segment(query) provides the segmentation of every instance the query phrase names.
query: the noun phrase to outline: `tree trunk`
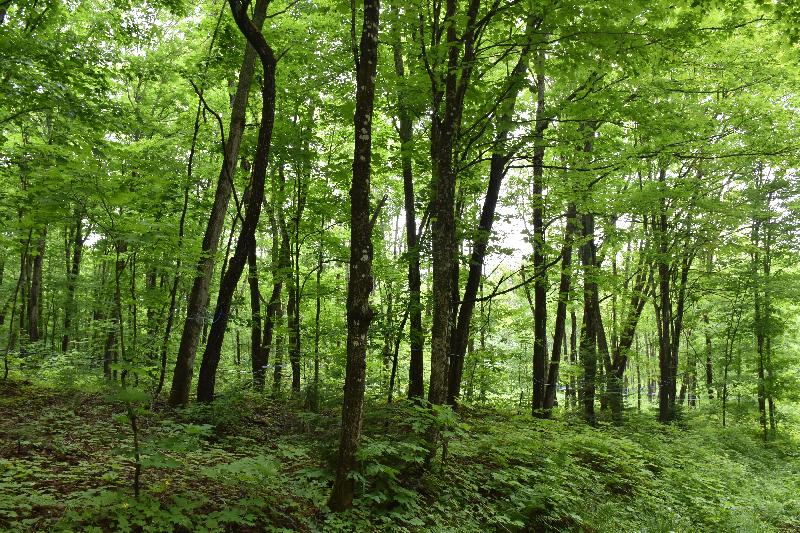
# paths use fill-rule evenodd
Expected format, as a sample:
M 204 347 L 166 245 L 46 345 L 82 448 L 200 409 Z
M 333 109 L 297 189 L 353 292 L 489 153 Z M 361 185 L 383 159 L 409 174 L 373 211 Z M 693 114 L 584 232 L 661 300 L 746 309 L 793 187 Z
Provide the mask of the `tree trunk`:
M 80 272 L 80 268 L 84 238 L 82 234 L 82 213 L 76 209 L 75 222 L 75 226 L 72 245 L 72 257 L 69 270 L 67 273 L 66 300 L 64 308 L 63 333 L 61 345 L 62 352 L 66 352 L 69 348 L 71 329 L 72 331 L 72 322 L 76 312 L 75 301 L 75 292 L 77 280 Z
M 421 283 L 419 239 L 417 229 L 412 157 L 413 153 L 413 123 L 405 104 L 406 96 L 400 87 L 398 91 L 398 115 L 399 127 L 398 131 L 401 143 L 400 153 L 403 181 L 406 239 L 407 243 L 409 302 L 409 334 L 410 356 L 408 397 L 421 399 L 424 395 L 424 333 L 422 329 Z M 395 73 L 401 80 L 405 75 L 399 28 L 394 27 L 392 43 Z
M 289 279 L 289 286 L 287 292 L 291 292 L 291 271 L 290 240 L 284 216 L 279 203 L 276 215 L 278 226 L 278 234 L 280 238 L 280 244 L 278 248 L 278 256 L 277 269 L 273 273 L 273 299 L 272 320 L 269 325 L 269 330 L 265 329 L 265 337 L 264 346 L 268 347 L 273 335 L 275 339 L 273 373 L 273 393 L 276 394 L 280 391 L 283 371 L 283 332 L 279 330 L 276 336 L 273 331 L 276 326 L 280 329 L 283 322 L 284 311 L 281 298 L 282 287 L 285 280 Z M 281 166 L 278 172 L 280 182 L 278 198 L 283 198 L 285 183 L 285 177 Z
M 292 260 L 290 265 L 293 269 L 289 289 L 289 300 L 287 308 L 287 315 L 289 330 L 289 356 L 292 372 L 292 393 L 298 395 L 301 390 L 301 309 L 300 254 L 301 250 L 300 229 L 300 224 L 306 201 L 307 187 L 302 184 L 303 171 L 297 169 L 295 181 L 296 185 L 295 196 L 295 210 L 292 222 L 292 230 L 294 243 Z
M 261 299 L 259 287 L 256 248 L 254 245 L 248 252 L 248 279 L 251 309 L 251 356 L 253 383 L 256 390 L 262 390 L 265 368 L 264 354 L 261 344 Z
M 597 293 L 595 289 L 596 282 L 594 278 L 595 274 L 596 256 L 594 240 L 594 214 L 582 214 L 582 236 L 585 242 L 581 246 L 581 259 L 584 272 L 583 303 L 583 320 L 580 351 L 580 358 L 583 365 L 584 375 L 583 395 L 584 415 L 588 423 L 592 425 L 596 424 L 595 405 L 596 374 L 597 366 L 597 354 L 596 347 L 597 341 L 594 298 Z
M 577 211 L 574 203 L 570 203 L 567 212 L 567 220 L 563 246 L 561 254 L 561 273 L 552 349 L 550 363 L 542 408 L 544 409 L 543 413 L 548 416 L 555 403 L 562 347 L 566 339 L 566 325 L 567 303 L 569 299 L 572 275 L 572 250 L 574 238 L 577 231 Z
M 10 368 L 8 355 L 15 345 L 18 335 L 15 331 L 15 312 L 17 304 L 17 298 L 20 292 L 21 287 L 23 283 L 24 273 L 24 269 L 21 269 L 10 301 L 11 313 L 9 323 L 8 339 L 4 353 L 4 366 L 3 381 L 7 380 Z M 27 255 L 31 242 L 32 232 L 30 229 L 21 254 L 23 258 Z
M 290 277 L 290 282 L 288 288 L 288 298 L 286 311 L 288 339 L 288 355 L 291 371 L 291 379 L 292 377 L 291 389 L 293 394 L 299 393 L 300 389 L 300 363 L 298 345 L 298 328 L 296 323 L 297 299 L 297 292 L 294 280 L 293 272 Z
M 368 301 L 373 288 L 372 267 L 372 223 L 370 219 L 370 180 L 372 148 L 372 120 L 376 71 L 378 55 L 379 0 L 364 0 L 363 21 L 358 57 L 356 64 L 356 108 L 354 116 L 355 141 L 350 194 L 351 233 L 347 307 L 347 357 L 342 414 L 341 434 L 335 480 L 328 503 L 332 510 L 341 511 L 351 507 L 354 496 L 355 482 L 351 475 L 355 465 L 355 455 L 361 435 L 362 411 L 365 387 L 366 357 L 369 325 L 374 313 Z
M 529 17 L 526 29 L 528 40 L 521 51 L 520 56 L 506 83 L 498 108 L 493 152 L 491 158 L 488 185 L 472 249 L 467 280 L 462 301 L 458 309 L 456 324 L 451 341 L 447 402 L 453 405 L 460 394 L 464 362 L 469 336 L 469 331 L 484 262 L 493 223 L 501 186 L 507 172 L 507 164 L 512 155 L 512 148 L 508 146 L 508 137 L 513 124 L 513 117 L 517 99 L 528 71 L 528 61 L 535 21 L 534 17 Z M 540 138 L 548 122 L 543 119 L 543 82 L 540 100 L 537 110 L 536 131 Z M 536 160 L 542 162 L 542 157 Z
M 224 151 L 224 158 L 214 197 L 214 202 L 205 231 L 202 244 L 202 254 L 197 265 L 197 272 L 188 300 L 186 317 L 179 347 L 169 400 L 170 405 L 182 405 L 188 402 L 190 393 L 195 357 L 207 307 L 211 279 L 213 271 L 216 253 L 231 193 L 232 182 L 245 125 L 247 103 L 255 66 L 256 52 L 252 44 L 247 44 L 240 72 L 236 93 L 233 103 L 227 141 Z M 256 0 L 252 22 L 256 29 L 261 28 L 266 12 L 268 0 Z
M 43 262 L 46 242 L 47 228 L 44 227 L 39 234 L 36 252 L 32 259 L 31 280 L 28 296 L 27 312 L 28 316 L 28 333 L 30 342 L 35 342 L 39 341 L 41 336 L 39 327 L 41 315 L 42 289 Z
M 480 4 L 479 0 L 470 0 L 465 16 L 466 20 L 464 35 L 459 38 L 456 27 L 457 0 L 447 0 L 445 16 L 446 28 L 447 71 L 444 81 L 444 117 L 439 116 L 438 101 L 434 104 L 431 148 L 435 158 L 434 162 L 432 259 L 433 273 L 433 315 L 431 333 L 431 366 L 428 399 L 431 404 L 444 404 L 447 398 L 448 367 L 451 336 L 453 296 L 456 253 L 455 222 L 455 192 L 456 176 L 454 166 L 455 143 L 461 126 L 465 94 L 471 75 L 474 57 L 474 26 Z M 463 59 L 459 60 L 462 42 L 464 51 Z
M 539 124 L 543 120 L 544 100 L 544 73 L 541 65 L 537 65 L 537 85 L 536 132 L 534 139 L 533 172 L 533 247 L 534 282 L 534 320 L 532 412 L 538 415 L 544 406 L 546 383 L 548 379 L 547 366 L 546 326 L 547 314 L 547 286 L 544 251 L 545 247 L 545 232 L 543 220 L 544 201 L 543 192 L 543 169 L 545 149 L 542 137 L 545 128 Z M 543 63 L 544 53 L 540 51 L 538 63 Z
M 253 166 L 250 187 L 250 192 L 245 215 L 236 244 L 235 250 L 221 283 L 214 315 L 215 321 L 211 326 L 199 374 L 197 395 L 198 401 L 213 401 L 217 368 L 220 359 L 222 344 L 229 317 L 231 300 L 244 267 L 250 249 L 256 246 L 255 233 L 264 197 L 264 187 L 274 121 L 275 105 L 275 78 L 276 60 L 271 48 L 260 31 L 249 17 L 239 0 L 230 0 L 231 9 L 238 27 L 256 51 L 261 61 L 263 74 L 261 123 L 259 127 L 258 140 Z
M 309 408 L 312 412 L 316 412 L 319 407 L 319 390 L 320 368 L 320 328 L 321 306 L 321 278 L 323 266 L 323 247 L 322 242 L 319 242 L 318 257 L 316 276 L 316 291 L 314 333 L 314 346 L 313 381 L 309 391 L 308 404 Z M 321 229 L 324 228 L 324 219 L 320 224 Z

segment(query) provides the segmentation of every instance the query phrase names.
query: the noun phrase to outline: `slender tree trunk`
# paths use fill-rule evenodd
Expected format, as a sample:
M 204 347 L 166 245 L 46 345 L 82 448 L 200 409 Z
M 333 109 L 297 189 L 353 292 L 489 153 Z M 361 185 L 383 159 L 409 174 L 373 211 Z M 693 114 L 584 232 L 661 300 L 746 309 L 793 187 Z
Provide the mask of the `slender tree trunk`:
M 372 267 L 372 229 L 373 223 L 370 219 L 370 182 L 372 147 L 372 120 L 376 70 L 378 57 L 379 0 L 364 0 L 362 32 L 356 62 L 356 108 L 354 118 L 355 142 L 350 193 L 351 232 L 347 308 L 347 357 L 342 414 L 342 423 L 336 476 L 328 504 L 333 511 L 342 511 L 352 506 L 355 489 L 355 483 L 351 473 L 355 466 L 355 455 L 361 435 L 362 411 L 365 387 L 366 357 L 369 325 L 374 313 L 368 301 L 373 288 Z
M 3 381 L 7 380 L 10 371 L 9 358 L 9 353 L 13 350 L 18 336 L 15 331 L 15 312 L 17 305 L 17 298 L 20 292 L 24 277 L 24 269 L 21 268 L 19 276 L 10 301 L 11 307 L 11 313 L 9 323 L 8 339 L 4 353 L 4 368 Z M 28 236 L 21 254 L 23 258 L 27 255 L 30 246 L 32 234 L 32 230 L 29 230 Z
M 543 415 L 548 416 L 555 403 L 562 347 L 566 340 L 566 326 L 567 304 L 570 292 L 572 276 L 572 250 L 574 237 L 577 232 L 577 210 L 574 203 L 570 203 L 567 212 L 567 220 L 563 246 L 561 254 L 561 275 L 560 279 L 552 349 L 550 363 L 544 397 L 543 408 Z
M 169 304 L 163 338 L 160 345 L 160 363 L 159 378 L 153 396 L 154 403 L 159 397 L 165 382 L 169 344 L 177 310 L 176 305 L 178 288 L 181 277 L 182 255 L 186 216 L 188 210 L 190 189 L 192 185 L 193 171 L 193 164 L 200 124 L 201 107 L 198 105 L 195 119 L 192 142 L 187 167 L 187 180 L 183 190 L 183 202 L 178 231 L 178 256 L 175 267 L 169 299 Z M 166 277 L 162 275 L 162 286 L 164 285 Z
M 314 356 L 313 381 L 310 389 L 308 402 L 309 408 L 312 412 L 316 412 L 319 407 L 319 390 L 320 368 L 320 328 L 321 306 L 321 278 L 323 267 L 323 247 L 322 242 L 319 242 L 318 257 L 316 276 L 316 291 L 314 333 Z M 324 228 L 325 221 L 323 219 L 320 224 L 320 229 Z
M 754 218 L 751 240 L 754 250 L 752 254 L 752 265 L 754 304 L 754 324 L 756 340 L 757 372 L 757 392 L 760 424 L 764 441 L 768 440 L 766 396 L 765 357 L 765 343 L 766 337 L 765 332 L 764 307 L 762 296 L 764 281 L 760 272 L 761 262 L 759 246 L 761 245 L 760 234 L 762 221 Z
M 539 414 L 544 406 L 546 383 L 548 379 L 547 366 L 546 326 L 547 314 L 547 282 L 545 268 L 545 232 L 543 220 L 544 203 L 543 190 L 543 169 L 545 149 L 542 138 L 545 126 L 538 125 L 543 120 L 544 100 L 544 73 L 542 67 L 537 66 L 537 97 L 535 146 L 533 160 L 533 240 L 534 294 L 533 386 L 532 405 L 533 414 Z M 543 62 L 544 54 L 542 51 L 539 55 L 539 63 Z
M 291 282 L 289 288 L 289 300 L 287 308 L 287 315 L 289 330 L 289 356 L 292 372 L 292 393 L 299 396 L 301 389 L 301 309 L 300 254 L 301 250 L 300 231 L 300 224 L 306 201 L 307 188 L 303 184 L 302 177 L 303 173 L 298 169 L 295 181 L 296 187 L 295 194 L 294 213 L 292 223 L 292 231 L 294 243 L 292 250 L 293 254 L 290 265 L 291 269 Z
M 409 334 L 410 354 L 408 394 L 410 398 L 422 398 L 424 394 L 424 357 L 423 353 L 424 339 L 422 324 L 421 284 L 419 238 L 417 232 L 416 212 L 412 157 L 413 153 L 413 128 L 412 119 L 405 104 L 406 96 L 400 86 L 398 90 L 398 115 L 399 127 L 398 131 L 401 143 L 400 155 L 403 178 L 404 202 L 408 265 L 409 309 Z M 395 73 L 401 80 L 405 75 L 399 28 L 394 27 L 392 43 Z
M 705 353 L 705 372 L 707 393 L 709 400 L 713 400 L 714 398 L 713 376 L 712 345 L 712 340 L 710 328 L 710 319 L 707 311 L 705 311 L 702 316 L 704 327 Z
M 460 394 L 464 362 L 469 336 L 469 331 L 485 257 L 492 228 L 501 186 L 507 172 L 507 164 L 512 155 L 512 148 L 508 146 L 509 133 L 513 125 L 513 120 L 517 99 L 528 71 L 529 56 L 531 48 L 532 35 L 536 25 L 536 19 L 530 16 L 526 28 L 527 41 L 523 47 L 518 60 L 506 83 L 498 108 L 493 154 L 491 158 L 488 185 L 473 245 L 464 297 L 458 309 L 456 324 L 451 341 L 447 403 L 454 404 Z M 536 134 L 539 141 L 548 123 L 543 114 L 544 96 L 543 72 L 537 76 L 538 82 L 542 82 L 537 110 Z M 544 153 L 544 146 L 539 142 L 535 158 L 539 163 L 540 171 Z M 458 291 L 458 284 L 453 287 Z
M 278 300 L 276 310 L 275 308 L 274 322 L 277 332 L 274 336 L 274 353 L 273 372 L 272 395 L 277 397 L 281 391 L 283 371 L 284 353 L 285 348 L 283 327 L 284 317 L 284 309 L 282 301 Z
M 577 336 L 578 338 L 577 316 L 574 310 L 570 310 L 570 315 L 570 355 L 570 362 L 572 366 L 576 366 L 578 363 Z M 570 378 L 571 399 L 574 407 L 580 404 L 582 400 L 582 395 L 581 388 L 577 386 L 578 384 L 574 371 Z
M 595 288 L 596 282 L 594 269 L 596 264 L 594 238 L 594 214 L 582 214 L 582 236 L 585 242 L 581 246 L 581 260 L 584 271 L 583 304 L 583 320 L 580 357 L 583 364 L 584 376 L 583 397 L 584 415 L 588 423 L 592 425 L 596 424 L 595 405 L 596 373 L 597 367 L 597 341 L 594 298 L 596 294 Z
M 672 345 L 671 341 L 672 309 L 670 294 L 671 287 L 670 256 L 668 238 L 668 226 L 666 210 L 666 201 L 664 197 L 666 193 L 666 170 L 662 169 L 659 173 L 659 181 L 662 196 L 659 206 L 658 223 L 653 225 L 657 230 L 659 251 L 658 264 L 659 294 L 658 315 L 657 320 L 659 336 L 659 367 L 660 371 L 659 386 L 659 420 L 665 423 L 671 421 L 673 416 L 672 409 L 674 405 L 674 400 L 671 396 L 671 392 L 674 388 L 671 382 L 672 376 Z
M 292 271 L 288 288 L 287 286 L 288 298 L 286 311 L 288 340 L 288 355 L 291 371 L 291 388 L 292 394 L 297 394 L 300 390 L 300 365 L 299 352 L 297 348 L 298 343 L 297 328 L 296 324 L 297 296 L 294 280 L 294 275 Z
M 285 232 L 281 230 L 284 226 L 282 215 L 279 207 L 282 201 L 285 184 L 279 164 L 278 182 L 273 177 L 271 200 L 267 207 L 270 221 L 272 236 L 271 264 L 272 290 L 268 303 L 264 326 L 263 340 L 261 344 L 265 367 L 269 367 L 270 355 L 273 342 L 275 326 L 279 322 L 278 315 L 281 308 L 281 296 L 283 284 L 284 271 L 282 260 L 288 253 L 288 239 L 284 237 Z M 256 376 L 255 386 L 257 390 L 262 390 L 265 382 L 264 376 Z
M 263 386 L 265 367 L 264 355 L 261 344 L 261 297 L 259 288 L 256 247 L 254 246 L 248 252 L 248 279 L 251 308 L 251 356 L 253 383 L 256 390 L 262 390 Z
M 202 246 L 203 251 L 197 265 L 197 272 L 188 300 L 186 317 L 179 347 L 169 400 L 170 405 L 182 405 L 187 403 L 189 399 L 195 358 L 207 306 L 211 279 L 213 271 L 216 253 L 231 193 L 232 182 L 245 125 L 247 103 L 255 66 L 256 51 L 252 45 L 248 43 L 240 71 L 237 89 L 233 102 L 227 142 L 224 148 L 224 158 L 214 197 L 214 202 L 204 234 Z M 257 30 L 262 26 L 269 0 L 256 0 L 252 22 Z
M 282 286 L 287 277 L 290 281 L 287 292 L 291 292 L 291 272 L 290 241 L 284 216 L 281 211 L 277 211 L 280 240 L 277 277 L 274 276 L 273 295 L 275 299 L 274 316 L 274 324 L 271 328 L 276 326 L 280 329 L 283 323 L 284 310 L 281 298 Z M 273 381 L 273 393 L 277 394 L 280 390 L 283 372 L 283 331 L 279 331 L 275 337 Z M 280 192 L 282 193 L 285 182 L 283 171 L 279 169 L 281 184 Z M 265 332 L 265 346 L 268 346 Z M 273 335 L 272 328 L 268 334 Z
M 41 317 L 42 285 L 43 267 L 43 260 L 44 258 L 47 230 L 45 226 L 39 233 L 36 252 L 31 261 L 32 265 L 30 288 L 28 294 L 28 302 L 27 306 L 28 320 L 28 334 L 30 342 L 37 342 L 41 338 L 39 325 Z
M 80 272 L 80 268 L 84 238 L 82 234 L 82 213 L 76 208 L 75 221 L 75 226 L 72 245 L 72 257 L 69 271 L 67 273 L 66 300 L 64 308 L 63 333 L 61 345 L 62 352 L 66 352 L 69 348 L 70 338 L 73 318 L 76 312 L 75 301 L 75 292 L 77 280 Z
M 244 267 L 250 249 L 256 246 L 255 234 L 264 198 L 264 187 L 274 121 L 275 105 L 275 77 L 276 61 L 273 51 L 258 28 L 250 18 L 239 0 L 230 0 L 231 9 L 237 25 L 248 41 L 255 49 L 261 61 L 263 74 L 261 123 L 259 127 L 258 140 L 251 177 L 250 192 L 245 215 L 236 244 L 235 250 L 221 283 L 214 315 L 215 320 L 210 330 L 199 373 L 197 395 L 198 401 L 207 402 L 213 400 L 216 380 L 216 371 L 220 359 L 222 344 L 229 317 L 231 300 Z
M 771 320 L 771 282 L 770 278 L 771 270 L 771 254 L 772 232 L 771 218 L 767 218 L 764 234 L 763 283 L 764 287 L 763 309 L 765 332 L 764 359 L 766 374 L 765 391 L 768 407 L 769 428 L 772 433 L 776 430 L 775 403 L 773 394 L 774 378 L 774 372 L 771 355 L 772 351 Z M 767 207 L 769 210 L 771 201 L 771 192 L 768 196 Z

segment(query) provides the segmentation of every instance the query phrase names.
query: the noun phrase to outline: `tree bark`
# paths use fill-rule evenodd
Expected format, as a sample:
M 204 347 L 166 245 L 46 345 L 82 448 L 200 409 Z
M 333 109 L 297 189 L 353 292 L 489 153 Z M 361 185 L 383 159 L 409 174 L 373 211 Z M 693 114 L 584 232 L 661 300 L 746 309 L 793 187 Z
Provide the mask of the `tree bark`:
M 543 219 L 544 202 L 543 191 L 543 170 L 545 150 L 542 137 L 547 123 L 540 125 L 544 118 L 544 74 L 541 64 L 543 60 L 543 51 L 539 55 L 537 70 L 537 85 L 536 130 L 534 138 L 533 175 L 533 253 L 534 279 L 534 323 L 532 412 L 538 415 L 544 407 L 546 383 L 548 379 L 547 366 L 546 326 L 547 316 L 547 286 L 544 251 L 545 243 L 545 233 Z
M 256 247 L 254 245 L 248 252 L 248 280 L 251 308 L 251 356 L 252 372 L 254 387 L 257 391 L 263 389 L 263 383 L 265 368 L 264 354 L 261 343 L 261 297 L 259 288 Z
M 447 0 L 445 13 L 447 53 L 447 68 L 444 80 L 444 116 L 439 116 L 438 101 L 434 102 L 432 134 L 432 153 L 435 159 L 434 164 L 432 261 L 433 271 L 433 313 L 431 333 L 431 368 L 428 395 L 430 404 L 443 404 L 447 398 L 448 365 L 450 348 L 453 306 L 453 284 L 456 254 L 455 221 L 455 192 L 456 176 L 454 166 L 455 143 L 461 126 L 465 95 L 472 71 L 474 56 L 475 22 L 480 4 L 480 0 L 470 0 L 465 16 L 466 20 L 464 35 L 460 38 L 457 34 L 457 0 Z M 463 42 L 463 58 L 458 60 Z
M 595 405 L 596 373 L 597 367 L 597 340 L 594 299 L 597 293 L 595 289 L 594 270 L 596 263 L 596 254 L 594 240 L 594 214 L 582 214 L 582 235 L 584 242 L 581 246 L 581 260 L 584 271 L 583 304 L 583 321 L 580 345 L 580 358 L 583 365 L 584 375 L 583 393 L 584 415 L 588 423 L 592 425 L 596 424 Z
M 39 327 L 41 315 L 43 262 L 46 242 L 47 228 L 45 227 L 40 230 L 35 254 L 32 258 L 31 281 L 28 296 L 27 314 L 28 330 L 28 334 L 30 342 L 38 342 L 41 336 Z
M 354 117 L 355 142 L 350 193 L 351 232 L 347 308 L 347 356 L 342 413 L 342 423 L 336 476 L 328 504 L 333 511 L 342 511 L 352 506 L 355 488 L 354 480 L 350 475 L 355 466 L 355 455 L 361 435 L 362 414 L 365 386 L 366 358 L 368 329 L 374 313 L 368 301 L 373 288 L 372 267 L 372 223 L 370 219 L 370 182 L 372 147 L 372 121 L 376 70 L 378 58 L 379 0 L 364 0 L 362 32 L 356 62 L 356 107 Z

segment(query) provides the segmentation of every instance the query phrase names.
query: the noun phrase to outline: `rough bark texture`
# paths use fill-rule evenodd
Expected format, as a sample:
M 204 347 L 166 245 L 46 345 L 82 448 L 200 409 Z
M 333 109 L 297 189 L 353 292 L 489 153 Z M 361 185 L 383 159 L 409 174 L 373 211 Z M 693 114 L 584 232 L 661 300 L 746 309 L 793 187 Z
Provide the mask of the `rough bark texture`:
M 347 305 L 347 357 L 342 414 L 342 423 L 336 476 L 328 504 L 333 511 L 341 511 L 351 507 L 356 487 L 350 474 L 355 465 L 355 454 L 361 434 L 362 414 L 365 386 L 367 335 L 373 312 L 368 301 L 373 288 L 372 267 L 372 224 L 370 220 L 370 185 L 372 133 L 372 120 L 378 48 L 379 0 L 364 0 L 363 21 L 356 71 L 356 106 L 354 118 L 355 142 L 350 193 L 351 213 L 350 255 Z
M 453 280 L 456 273 L 455 204 L 455 192 L 456 176 L 454 166 L 454 149 L 461 123 L 465 94 L 470 78 L 474 56 L 474 26 L 480 2 L 476 0 L 471 0 L 465 14 L 466 28 L 461 39 L 457 34 L 457 0 L 447 0 L 445 16 L 448 57 L 444 91 L 444 116 L 439 116 L 438 101 L 434 105 L 432 135 L 432 150 L 434 158 L 433 214 L 432 260 L 433 272 L 433 312 L 431 334 L 431 369 L 428 396 L 429 403 L 442 404 L 446 401 L 453 304 Z M 459 60 L 462 42 L 464 50 L 463 59 Z
M 219 362 L 222 344 L 229 317 L 231 300 L 243 270 L 250 249 L 255 247 L 255 232 L 260 215 L 264 197 L 264 187 L 274 121 L 275 105 L 275 81 L 276 59 L 271 48 L 260 31 L 249 18 L 244 8 L 238 0 L 230 0 L 231 9 L 237 25 L 250 44 L 256 51 L 261 61 L 263 74 L 261 123 L 259 129 L 257 146 L 252 170 L 249 199 L 233 255 L 221 283 L 214 315 L 214 320 L 209 333 L 198 380 L 197 401 L 211 401 L 214 396 L 216 373 Z
M 202 242 L 202 254 L 197 265 L 197 271 L 187 303 L 187 312 L 178 352 L 169 400 L 170 405 L 182 405 L 188 403 L 190 392 L 195 358 L 207 308 L 210 285 L 219 240 L 223 229 L 225 216 L 230 198 L 232 182 L 245 125 L 247 103 L 255 65 L 256 51 L 248 42 L 240 71 L 237 89 L 233 102 L 223 162 L 215 193 L 214 201 Z M 259 29 L 265 17 L 268 0 L 256 0 L 252 24 Z

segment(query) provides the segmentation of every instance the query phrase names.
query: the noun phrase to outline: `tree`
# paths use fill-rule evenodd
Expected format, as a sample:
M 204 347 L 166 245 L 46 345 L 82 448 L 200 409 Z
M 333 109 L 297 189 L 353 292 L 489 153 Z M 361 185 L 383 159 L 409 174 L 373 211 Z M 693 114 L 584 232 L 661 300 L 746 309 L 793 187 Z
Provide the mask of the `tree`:
M 379 0 L 364 0 L 363 20 L 359 45 L 355 41 L 355 12 L 352 21 L 353 46 L 356 74 L 356 104 L 354 118 L 354 146 L 350 200 L 350 252 L 347 309 L 347 351 L 341 433 L 335 480 L 328 503 L 329 507 L 335 511 L 345 510 L 351 506 L 354 496 L 355 484 L 351 475 L 355 462 L 355 453 L 360 439 L 365 385 L 366 359 L 369 325 L 375 312 L 370 308 L 369 298 L 373 288 L 372 269 L 372 231 L 378 212 L 370 216 L 370 180 L 372 153 L 372 131 L 375 84 L 378 58 Z
M 253 164 L 248 202 L 233 256 L 230 261 L 221 282 L 214 315 L 215 319 L 210 331 L 200 370 L 197 395 L 199 401 L 211 401 L 214 396 L 216 373 L 219 362 L 222 343 L 229 318 L 231 299 L 235 290 L 250 251 L 256 247 L 255 234 L 264 198 L 264 188 L 275 116 L 275 100 L 276 96 L 275 75 L 277 60 L 272 49 L 252 19 L 246 14 L 247 2 L 243 3 L 236 0 L 230 0 L 231 10 L 238 27 L 258 55 L 262 65 L 263 83 L 261 94 L 262 100 L 261 122 L 259 126 L 258 142 Z

